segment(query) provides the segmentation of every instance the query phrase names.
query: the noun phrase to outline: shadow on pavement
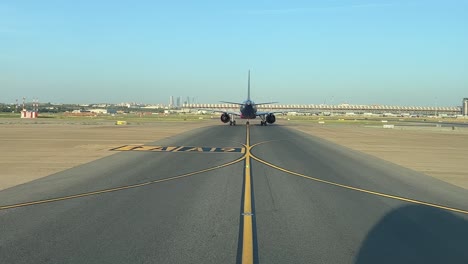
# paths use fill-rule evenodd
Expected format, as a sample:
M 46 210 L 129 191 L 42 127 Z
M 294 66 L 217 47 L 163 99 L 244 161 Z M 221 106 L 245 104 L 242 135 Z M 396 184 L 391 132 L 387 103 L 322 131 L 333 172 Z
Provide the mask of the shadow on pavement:
M 409 205 L 397 209 L 387 214 L 374 226 L 365 239 L 361 247 L 354 262 L 360 264 L 367 263 L 468 263 L 468 223 L 467 218 L 462 215 L 430 207 L 418 205 Z

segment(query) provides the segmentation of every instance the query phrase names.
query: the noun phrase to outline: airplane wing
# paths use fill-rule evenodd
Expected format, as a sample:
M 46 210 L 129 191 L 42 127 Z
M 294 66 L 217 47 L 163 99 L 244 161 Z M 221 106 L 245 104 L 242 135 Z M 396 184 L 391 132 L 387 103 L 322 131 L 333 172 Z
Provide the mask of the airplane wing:
M 256 116 L 264 116 L 269 114 L 284 113 L 289 112 L 287 111 L 270 111 L 268 112 L 258 112 L 257 111 Z
M 231 102 L 225 101 L 221 101 L 219 102 L 225 103 L 237 105 L 244 105 L 241 103 Z
M 225 113 L 230 115 L 239 116 L 240 116 L 240 112 L 225 111 L 212 109 L 197 109 L 200 111 L 204 111 L 216 113 Z
M 259 105 L 274 104 L 279 102 L 265 102 L 263 103 L 255 103 L 255 105 L 259 106 L 257 105 Z

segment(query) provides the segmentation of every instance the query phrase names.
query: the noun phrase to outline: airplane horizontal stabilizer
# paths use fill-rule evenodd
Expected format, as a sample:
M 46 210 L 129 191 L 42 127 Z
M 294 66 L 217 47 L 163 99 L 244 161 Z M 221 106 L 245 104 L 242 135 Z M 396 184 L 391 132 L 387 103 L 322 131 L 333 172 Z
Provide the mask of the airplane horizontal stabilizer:
M 277 102 L 266 102 L 264 103 L 256 103 L 256 105 L 261 105 L 272 104 L 279 103 Z
M 225 103 L 239 105 L 244 105 L 242 103 L 230 102 L 225 101 L 221 101 L 219 102 Z

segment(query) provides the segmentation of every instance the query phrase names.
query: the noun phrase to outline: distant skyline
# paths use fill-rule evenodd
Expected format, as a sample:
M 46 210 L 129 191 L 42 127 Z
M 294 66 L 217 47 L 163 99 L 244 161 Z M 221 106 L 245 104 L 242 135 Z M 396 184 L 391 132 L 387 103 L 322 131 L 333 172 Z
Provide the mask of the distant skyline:
M 270 1 L 266 2 L 240 1 L 229 2 L 219 1 L 66 1 L 2 0 L 0 6 L 0 102 L 12 103 L 23 98 L 38 98 L 40 102 L 68 103 L 133 102 L 152 104 L 168 104 L 170 96 L 196 98 L 197 103 L 216 103 L 222 100 L 241 101 L 246 98 L 247 70 L 251 70 L 251 95 L 255 102 L 276 100 L 283 104 L 360 104 L 440 106 L 460 106 L 463 98 L 468 96 L 468 1 L 379 0 L 353 1 L 332 0 L 326 1 Z

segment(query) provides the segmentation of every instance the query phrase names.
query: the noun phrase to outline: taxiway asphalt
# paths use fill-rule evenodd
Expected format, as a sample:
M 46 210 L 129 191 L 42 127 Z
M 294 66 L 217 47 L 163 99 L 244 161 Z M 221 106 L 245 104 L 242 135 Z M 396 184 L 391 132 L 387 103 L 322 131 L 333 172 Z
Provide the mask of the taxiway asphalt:
M 467 239 L 468 235 L 468 191 L 430 177 L 373 157 L 291 129 L 283 125 L 261 126 L 230 126 L 220 125 L 193 130 L 170 138 L 147 144 L 144 149 L 127 150 L 35 181 L 0 191 L 0 263 L 247 263 L 251 261 L 261 263 L 468 263 Z M 191 146 L 175 152 L 161 151 L 161 147 Z M 244 148 L 244 153 L 229 152 L 230 147 Z M 208 151 L 223 148 L 226 152 Z

